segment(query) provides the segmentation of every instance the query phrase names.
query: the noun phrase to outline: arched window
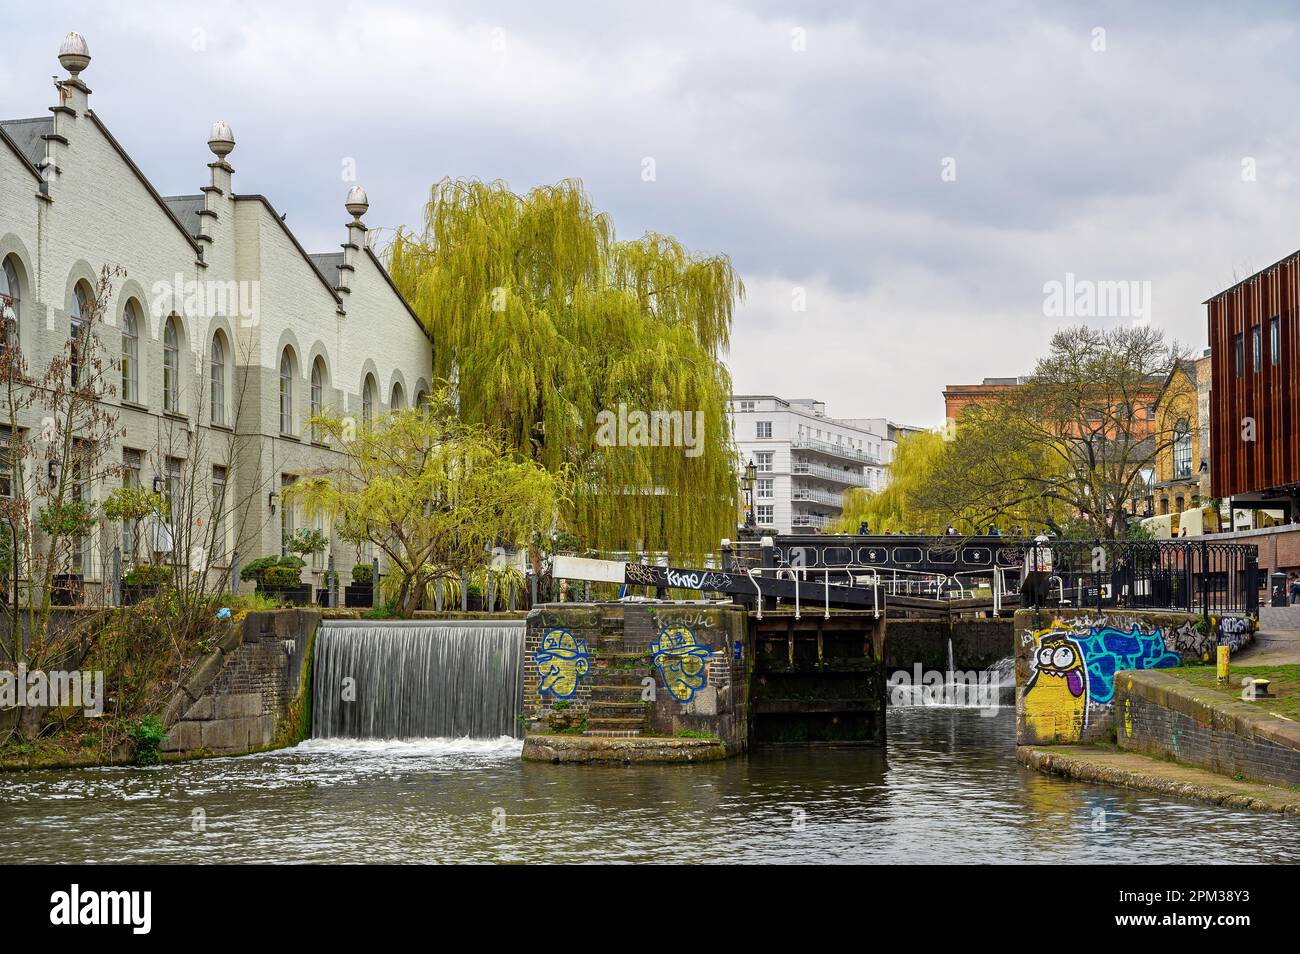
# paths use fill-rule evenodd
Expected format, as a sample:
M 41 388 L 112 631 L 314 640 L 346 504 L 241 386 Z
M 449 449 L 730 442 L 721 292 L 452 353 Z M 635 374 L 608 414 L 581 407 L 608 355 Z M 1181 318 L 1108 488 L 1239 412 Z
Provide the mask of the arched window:
M 414 407 L 420 409 L 424 409 L 427 407 L 429 400 L 429 393 L 421 389 L 417 394 Z
M 17 343 L 19 325 L 21 318 L 21 289 L 18 272 L 14 256 L 8 256 L 0 267 L 0 311 L 5 324 L 4 333 L 0 338 L 0 346 L 6 346 Z
M 310 387 L 310 415 L 314 419 L 323 413 L 323 402 L 325 373 L 323 359 L 318 356 L 313 363 L 311 372 Z M 320 430 L 319 425 L 313 422 L 311 426 L 311 437 L 314 442 L 320 442 L 322 436 Z
M 175 318 L 169 317 L 165 323 L 163 349 L 163 410 L 175 413 L 179 408 L 179 335 Z
M 402 387 L 399 382 L 394 382 L 391 392 L 389 405 L 392 411 L 402 410 L 404 404 L 404 395 Z
M 373 422 L 376 397 L 376 387 L 373 375 L 367 375 L 363 384 L 362 401 L 362 415 L 364 425 L 369 426 Z
M 1187 419 L 1181 417 L 1175 425 L 1173 443 L 1173 467 L 1175 479 L 1190 478 L 1192 463 L 1192 436 Z
M 70 326 L 70 335 L 72 342 L 70 358 L 70 378 L 72 386 L 75 387 L 79 384 L 80 356 L 79 338 L 86 323 L 92 317 L 94 309 L 94 295 L 88 284 L 83 281 L 75 286 Z
M 124 402 L 138 402 L 138 380 L 139 330 L 140 324 L 139 307 L 134 299 L 128 301 L 123 313 L 121 352 L 121 397 Z
M 286 347 L 283 351 L 279 367 L 279 392 L 280 432 L 286 434 L 293 434 L 293 357 L 291 348 Z
M 219 330 L 213 336 L 211 347 L 210 372 L 210 399 L 212 424 L 227 425 L 226 396 L 226 350 L 224 333 Z

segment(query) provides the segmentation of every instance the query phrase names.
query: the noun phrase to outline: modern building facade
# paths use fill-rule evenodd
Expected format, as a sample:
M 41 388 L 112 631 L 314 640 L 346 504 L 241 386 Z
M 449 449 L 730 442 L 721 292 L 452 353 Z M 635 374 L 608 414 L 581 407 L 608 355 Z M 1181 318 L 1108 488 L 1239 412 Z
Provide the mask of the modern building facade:
M 419 400 L 430 391 L 432 342 L 369 245 L 365 193 L 355 186 L 346 197 L 349 220 L 339 228 L 340 251 L 309 256 L 266 197 L 238 192 L 229 158 L 236 141 L 225 122 L 212 126 L 208 144 L 213 160 L 195 171 L 195 194 L 163 198 L 90 104 L 91 92 L 80 76 L 91 60 L 83 38 L 70 33 L 59 55 L 68 77 L 56 80 L 57 97 L 44 116 L 0 122 L 0 305 L 12 315 L 14 338 L 35 374 L 65 350 L 70 332 L 92 310 L 103 317 L 99 344 L 117 386 L 106 401 L 124 433 L 103 456 L 119 464 L 125 476 L 89 483 L 84 492 L 99 502 L 120 482 L 139 482 L 175 495 L 185 481 L 209 509 L 193 518 L 219 525 L 218 564 L 281 554 L 283 534 L 306 525 L 307 515 L 280 504 L 280 490 L 301 475 L 328 467 L 342 459 L 307 423 L 313 414 L 330 409 L 361 422 Z M 85 543 L 82 571 L 89 586 L 103 584 L 111 551 L 128 542 L 119 529 L 102 524 Z M 330 548 L 304 570 L 303 582 L 319 582 L 330 554 L 345 573 L 359 555 L 318 518 L 316 524 L 330 539 Z M 114 270 L 107 302 L 96 300 L 104 268 Z M 2 424 L 20 430 L 40 427 L 36 409 L 28 417 Z M 124 562 L 158 554 L 124 553 Z
M 1245 510 L 1279 510 L 1288 522 L 1300 513 L 1300 346 L 1300 250 L 1206 300 L 1213 383 L 1210 398 L 1212 495 L 1230 499 L 1234 513 Z
M 743 464 L 754 463 L 756 472 L 754 503 L 757 526 L 783 533 L 826 530 L 842 513 L 845 492 L 855 488 L 880 490 L 887 484 L 886 462 L 892 458 L 893 443 L 881 429 L 874 430 L 861 421 L 853 422 L 828 418 L 824 403 L 811 399 L 785 399 L 770 395 L 737 395 L 732 398 L 733 431 Z

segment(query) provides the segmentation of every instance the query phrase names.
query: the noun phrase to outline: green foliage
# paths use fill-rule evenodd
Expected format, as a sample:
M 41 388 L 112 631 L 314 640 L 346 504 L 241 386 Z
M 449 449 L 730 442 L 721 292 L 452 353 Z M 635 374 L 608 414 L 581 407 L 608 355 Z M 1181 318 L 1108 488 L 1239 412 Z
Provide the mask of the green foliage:
M 571 467 L 579 477 L 564 504 L 564 523 L 599 550 L 665 550 L 676 558 L 712 553 L 722 537 L 734 534 L 738 486 L 728 410 L 731 379 L 719 356 L 728 347 L 734 306 L 743 296 L 743 285 L 726 256 L 703 257 L 692 254 L 671 237 L 650 233 L 632 241 L 617 241 L 610 217 L 596 211 L 577 180 L 515 194 L 504 184 L 446 180 L 434 186 L 421 230 L 400 229 L 386 253 L 390 274 L 439 344 L 434 356 L 434 377 L 456 383 L 459 415 L 465 423 L 500 427 L 505 448 L 557 475 Z M 702 422 L 696 446 L 613 446 L 598 440 L 602 412 L 616 414 L 621 404 L 629 410 L 679 412 Z
M 276 565 L 265 569 L 260 581 L 261 585 L 266 588 L 279 589 L 295 587 L 301 585 L 300 568 L 287 565 Z
M 103 516 L 110 521 L 120 523 L 127 521 L 144 519 L 156 513 L 165 519 L 167 515 L 167 501 L 165 497 L 142 485 L 133 484 L 114 488 L 102 505 Z
M 142 564 L 134 567 L 125 575 L 124 582 L 130 586 L 162 586 L 171 582 L 174 574 L 172 567 L 168 565 L 154 564 Z
M 940 433 L 925 431 L 900 436 L 890 468 L 889 485 L 882 491 L 851 490 L 846 494 L 842 516 L 831 532 L 854 533 L 864 520 L 873 534 L 912 532 L 939 532 L 946 527 L 946 521 L 941 525 L 940 516 L 927 510 L 919 498 L 943 450 L 944 442 Z
M 293 553 L 307 556 L 322 553 L 328 548 L 328 540 L 322 532 L 313 528 L 301 528 L 293 533 L 285 536 L 284 544 L 286 549 Z
M 127 734 L 134 744 L 134 756 L 136 765 L 157 765 L 161 760 L 159 749 L 166 736 L 161 720 L 155 715 L 144 716 Z
M 371 564 L 367 563 L 360 563 L 353 566 L 351 572 L 351 576 L 354 583 L 368 585 L 372 584 L 373 578 L 373 568 Z
M 1025 523 L 1059 528 L 1074 518 L 1086 525 L 1085 536 L 1113 538 L 1124 533 L 1134 498 L 1145 496 L 1145 475 L 1172 449 L 1177 419 L 1195 417 L 1195 394 L 1167 394 L 1160 420 L 1148 421 L 1144 412 L 1181 360 L 1177 346 L 1167 346 L 1162 333 L 1147 326 L 1121 326 L 1105 330 L 1081 326 L 1059 330 L 1025 384 L 1007 391 L 994 403 L 969 407 L 958 424 L 956 439 L 936 477 L 934 496 L 952 509 L 959 502 L 983 515 L 1017 512 Z
M 420 407 L 398 411 L 353 432 L 354 422 L 329 414 L 313 419 L 341 452 L 341 463 L 327 471 L 304 476 L 283 491 L 286 505 L 300 504 L 310 513 L 327 513 L 351 535 L 367 539 L 387 557 L 399 589 L 399 611 L 406 616 L 419 607 L 428 594 L 428 584 L 440 576 L 472 572 L 483 565 L 492 546 L 519 547 L 540 529 L 556 523 L 568 488 L 565 474 L 551 473 L 533 461 L 521 458 L 485 426 L 457 421 L 447 393 L 441 391 Z
M 244 581 L 260 580 L 268 569 L 278 565 L 280 558 L 273 556 L 267 556 L 250 561 L 242 566 L 240 572 L 240 578 Z
M 96 507 L 92 502 L 76 499 L 70 499 L 59 502 L 52 502 L 38 512 L 37 524 L 41 531 L 48 536 L 57 536 L 65 539 L 73 539 L 85 536 L 93 529 L 96 519 Z
M 306 564 L 300 557 L 291 554 L 279 557 L 269 556 L 252 560 L 241 568 L 240 577 L 244 581 L 255 580 L 260 585 L 266 585 L 276 588 L 299 585 L 300 579 L 300 571 Z

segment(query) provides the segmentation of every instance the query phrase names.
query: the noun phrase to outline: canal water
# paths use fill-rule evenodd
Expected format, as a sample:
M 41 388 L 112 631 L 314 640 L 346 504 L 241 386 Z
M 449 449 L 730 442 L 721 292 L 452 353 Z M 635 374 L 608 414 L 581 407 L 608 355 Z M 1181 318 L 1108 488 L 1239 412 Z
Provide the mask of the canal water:
M 1014 713 L 1006 707 L 989 718 L 975 709 L 922 707 L 891 710 L 887 750 L 773 750 L 714 764 L 617 768 L 524 764 L 518 739 L 390 741 L 318 739 L 279 753 L 191 762 L 147 769 L 102 769 L 0 774 L 0 857 L 7 863 L 44 862 L 707 862 L 1300 862 L 1300 821 L 1265 813 L 1239 812 L 1041 775 L 1018 766 L 1014 758 Z

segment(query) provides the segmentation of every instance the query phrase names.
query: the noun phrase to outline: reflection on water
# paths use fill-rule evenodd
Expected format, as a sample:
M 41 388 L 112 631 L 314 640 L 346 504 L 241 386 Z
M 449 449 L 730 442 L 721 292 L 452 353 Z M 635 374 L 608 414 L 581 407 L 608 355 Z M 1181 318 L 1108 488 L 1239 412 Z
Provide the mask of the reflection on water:
M 0 855 L 6 862 L 166 862 L 587 861 L 914 862 L 1094 862 L 1300 861 L 1300 821 L 1263 813 L 1229 812 L 1210 806 L 1054 778 L 1023 769 L 1014 761 L 1012 711 L 985 718 L 977 709 L 891 709 L 887 750 L 781 750 L 707 765 L 612 768 L 521 764 L 519 740 L 382 742 L 315 740 L 284 752 L 142 769 L 94 769 L 0 775 Z M 206 830 L 192 831 L 195 809 L 202 811 Z

